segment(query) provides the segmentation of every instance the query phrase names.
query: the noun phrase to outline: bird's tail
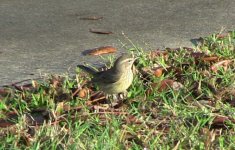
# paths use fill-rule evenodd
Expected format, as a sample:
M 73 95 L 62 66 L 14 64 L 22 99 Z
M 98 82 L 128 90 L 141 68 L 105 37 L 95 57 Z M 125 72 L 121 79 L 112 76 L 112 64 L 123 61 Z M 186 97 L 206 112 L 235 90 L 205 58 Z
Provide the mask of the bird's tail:
M 77 65 L 77 67 L 88 73 L 92 75 L 93 75 L 98 71 L 96 71 L 93 69 L 83 65 Z

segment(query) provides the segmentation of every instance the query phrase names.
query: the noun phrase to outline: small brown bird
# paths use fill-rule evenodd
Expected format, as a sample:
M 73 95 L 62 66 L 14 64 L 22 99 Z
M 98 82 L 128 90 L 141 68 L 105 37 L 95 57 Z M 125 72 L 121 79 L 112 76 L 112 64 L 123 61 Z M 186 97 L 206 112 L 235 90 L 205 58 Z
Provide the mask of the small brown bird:
M 136 59 L 134 58 L 130 55 L 126 54 L 122 54 L 122 56 L 121 56 L 115 61 L 114 66 L 109 69 L 104 71 L 98 72 L 88 67 L 82 65 L 78 65 L 78 67 L 87 72 L 93 75 L 93 77 L 91 81 L 92 83 L 97 84 L 101 91 L 105 92 L 107 94 L 116 94 L 124 92 L 129 88 L 132 83 L 133 79 L 133 73 L 132 68 L 133 64 Z

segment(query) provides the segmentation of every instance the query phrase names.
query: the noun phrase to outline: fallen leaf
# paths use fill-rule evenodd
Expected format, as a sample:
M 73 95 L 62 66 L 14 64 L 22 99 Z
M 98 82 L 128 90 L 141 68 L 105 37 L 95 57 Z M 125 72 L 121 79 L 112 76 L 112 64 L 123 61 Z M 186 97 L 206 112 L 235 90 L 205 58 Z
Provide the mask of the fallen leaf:
M 84 88 L 82 89 L 78 92 L 78 96 L 81 98 L 86 98 L 87 97 L 89 93 L 89 89 L 88 88 Z
M 230 122 L 234 124 L 235 122 L 235 120 L 232 118 L 225 116 L 218 116 L 220 115 L 216 116 L 215 117 L 212 122 L 211 124 L 211 128 L 209 129 L 222 128 L 226 129 L 230 126 L 228 126 L 229 124 L 228 123 Z
M 229 104 L 233 107 L 235 107 L 235 98 L 231 98 L 233 99 L 228 99 L 224 101 Z
M 0 127 L 3 128 L 4 128 L 14 125 L 16 123 L 13 123 L 13 122 L 1 119 L 0 120 Z
M 49 80 L 50 84 L 55 88 L 60 87 L 62 86 L 64 79 L 65 81 L 64 77 L 59 76 L 55 75 L 51 76 L 51 78 Z
M 30 84 L 25 84 L 19 87 L 20 86 L 15 86 L 15 88 L 16 88 L 21 91 L 31 91 L 32 92 L 36 90 L 36 89 L 33 85 L 32 83 L 28 83 Z M 19 88 L 17 88 L 17 87 L 18 87 Z
M 17 122 L 18 114 L 15 112 L 10 112 L 6 114 L 6 118 L 0 118 L 0 128 L 5 128 L 16 124 Z
M 141 70 L 142 75 L 146 76 L 151 75 L 153 75 L 157 77 L 161 77 L 163 73 L 164 69 L 163 67 L 156 67 L 152 68 L 148 67 L 145 67 L 141 68 L 140 72 Z
M 200 58 L 206 55 L 204 54 L 206 53 L 198 52 L 192 52 L 191 55 L 191 57 L 196 58 Z
M 158 68 L 154 71 L 154 75 L 157 77 L 161 77 L 163 73 L 163 68 L 161 67 L 159 68 Z
M 89 16 L 87 17 L 82 17 L 79 19 L 84 20 L 100 20 L 104 18 L 101 16 Z
M 96 55 L 94 56 L 99 55 L 111 53 L 115 53 L 116 52 L 116 48 L 115 48 L 111 46 L 102 46 L 104 47 L 93 48 L 95 49 L 86 50 L 82 53 L 85 55 Z
M 209 62 L 214 61 L 218 61 L 219 57 L 217 56 L 206 56 L 202 58 L 200 58 L 204 61 Z
M 160 92 L 164 91 L 165 90 L 169 89 L 169 87 L 172 87 L 174 82 L 175 81 L 170 79 L 166 79 L 161 81 L 160 86 L 158 90 Z
M 153 59 L 160 56 L 164 56 L 163 57 L 166 61 L 168 58 L 168 52 L 164 50 L 158 50 L 160 49 L 152 51 L 149 53 L 150 60 L 151 59 Z
M 92 33 L 101 34 L 113 34 L 113 32 L 109 31 L 102 30 L 98 29 L 90 29 L 88 30 Z
M 6 88 L 2 88 L 4 89 L 0 89 L 0 96 L 4 97 L 9 96 L 10 96 L 14 93 L 13 90 L 14 89 Z
M 217 34 L 216 37 L 216 38 L 221 39 L 222 39 L 229 36 L 229 33 L 219 33 L 221 34 Z
M 172 72 L 175 76 L 178 80 L 179 79 L 182 77 L 183 72 L 182 68 L 178 67 L 171 66 L 169 67 L 168 67 L 166 71 L 167 73 L 171 73 Z
M 225 71 L 227 70 L 228 66 L 232 61 L 233 60 L 223 60 L 221 61 L 220 61 L 216 63 L 211 66 L 211 70 L 214 72 L 218 72 L 217 71 L 219 67 L 223 67 Z

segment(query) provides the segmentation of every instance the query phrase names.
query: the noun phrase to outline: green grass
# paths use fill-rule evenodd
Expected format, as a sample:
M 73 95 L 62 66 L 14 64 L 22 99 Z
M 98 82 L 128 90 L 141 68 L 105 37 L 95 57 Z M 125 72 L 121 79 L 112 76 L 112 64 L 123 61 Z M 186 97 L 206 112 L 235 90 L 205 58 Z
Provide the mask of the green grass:
M 225 36 L 215 34 L 204 38 L 196 48 L 192 49 L 187 48 L 173 49 L 166 49 L 164 55 L 160 52 L 152 52 L 151 58 L 149 52 L 133 45 L 129 51 L 139 58 L 135 65 L 137 70 L 134 81 L 128 91 L 128 98 L 115 108 L 111 108 L 105 100 L 96 100 L 102 96 L 95 95 L 96 88 L 86 83 L 90 78 L 78 69 L 76 78 L 52 76 L 47 79 L 39 81 L 33 81 L 28 89 L 25 85 L 21 88 L 15 86 L 2 89 L 0 93 L 0 149 L 115 149 L 181 149 L 235 149 L 235 120 L 235 73 L 235 32 L 233 31 Z M 155 77 L 154 72 L 159 67 L 163 69 L 163 73 Z M 83 96 L 81 91 L 87 89 L 91 90 Z M 114 61 L 113 57 L 109 57 L 110 65 Z M 218 65 L 221 61 L 225 61 L 222 65 Z

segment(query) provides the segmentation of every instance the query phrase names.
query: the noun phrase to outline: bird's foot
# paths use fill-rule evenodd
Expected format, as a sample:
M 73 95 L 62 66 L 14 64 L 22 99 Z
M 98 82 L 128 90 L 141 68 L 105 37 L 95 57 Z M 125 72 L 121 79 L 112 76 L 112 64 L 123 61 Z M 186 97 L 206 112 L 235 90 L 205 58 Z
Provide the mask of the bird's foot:
M 106 95 L 106 99 L 111 108 L 118 106 L 121 102 L 122 104 L 122 100 L 119 95 L 115 94 L 111 94 L 113 95 Z
M 128 96 L 128 92 L 126 91 L 122 93 L 119 93 L 119 98 L 122 100 L 126 99 Z

